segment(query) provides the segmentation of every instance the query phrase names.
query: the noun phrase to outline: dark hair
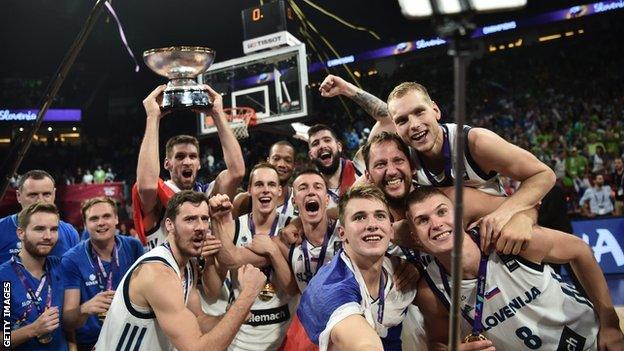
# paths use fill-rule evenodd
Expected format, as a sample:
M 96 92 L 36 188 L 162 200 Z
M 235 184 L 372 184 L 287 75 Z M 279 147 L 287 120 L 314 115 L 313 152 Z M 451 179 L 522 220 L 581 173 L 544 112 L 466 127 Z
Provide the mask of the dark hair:
M 109 204 L 112 208 L 113 212 L 116 216 L 118 214 L 117 210 L 117 206 L 116 204 L 111 198 L 107 197 L 95 197 L 93 198 L 87 199 L 82 205 L 81 210 L 83 221 L 87 222 L 86 221 L 86 212 L 93 206 L 100 203 L 105 203 Z
M 270 157 L 271 150 L 276 146 L 285 146 L 290 147 L 293 151 L 293 155 L 297 154 L 296 153 L 295 147 L 288 141 L 284 140 L 280 140 L 271 145 L 271 146 L 269 149 L 269 155 Z
M 172 157 L 171 152 L 172 154 L 173 148 L 174 146 L 180 144 L 191 144 L 195 146 L 199 153 L 199 144 L 198 139 L 194 137 L 189 135 L 179 135 L 172 137 L 167 141 L 165 149 L 166 153 L 166 157 L 168 158 Z
M 257 169 L 266 168 L 272 169 L 278 176 L 278 180 L 279 178 L 279 174 L 276 167 L 271 164 L 267 162 L 261 162 L 254 165 L 249 174 L 249 184 L 251 185 L 253 178 L 253 174 Z
M 314 135 L 321 131 L 328 130 L 330 133 L 337 142 L 339 142 L 339 140 L 336 134 L 329 126 L 322 124 L 314 124 L 308 131 L 308 139 L 309 139 Z
M 378 200 L 383 203 L 387 210 L 389 211 L 386 198 L 382 191 L 377 187 L 373 185 L 365 183 L 355 185 L 348 189 L 346 193 L 342 195 L 338 205 L 339 211 L 339 218 L 340 222 L 344 225 L 345 221 L 344 214 L 345 216 L 345 210 L 348 203 L 351 199 L 363 198 L 364 199 Z
M 410 153 L 408 145 L 404 142 L 398 134 L 391 132 L 383 131 L 369 139 L 366 144 L 362 148 L 362 153 L 365 163 L 366 169 L 369 170 L 369 163 L 370 151 L 371 147 L 375 144 L 380 144 L 386 142 L 394 142 L 397 146 L 405 155 L 411 166 L 411 160 Z
M 407 208 L 413 204 L 422 202 L 431 197 L 436 195 L 440 195 L 448 198 L 439 188 L 432 186 L 420 186 L 408 194 L 406 198 L 406 204 Z
M 58 218 L 59 214 L 57 207 L 54 204 L 41 202 L 36 202 L 24 208 L 19 214 L 18 217 L 18 226 L 25 230 L 30 222 L 30 220 L 33 214 L 41 212 L 44 213 L 48 213 L 56 215 Z
M 184 190 L 173 195 L 173 197 L 169 201 L 165 213 L 165 218 L 175 221 L 179 213 L 179 209 L 184 203 L 188 202 L 194 205 L 199 205 L 203 202 L 206 202 L 208 205 L 208 199 L 204 193 L 198 192 L 191 190 Z
M 310 174 L 318 175 L 322 179 L 326 189 L 328 188 L 328 185 L 326 177 L 315 168 L 310 167 L 305 169 L 304 169 L 296 174 L 293 178 L 293 182 L 292 183 L 293 185 L 297 178 L 303 175 Z M 296 192 L 296 188 L 293 187 L 293 192 Z
M 47 172 L 43 170 L 34 169 L 36 170 L 31 170 L 27 172 L 23 175 L 20 178 L 18 182 L 18 188 L 21 192 L 22 190 L 25 182 L 29 179 L 39 180 L 43 179 L 48 178 L 52 181 L 53 185 L 54 186 L 55 186 L 55 182 L 52 176 Z

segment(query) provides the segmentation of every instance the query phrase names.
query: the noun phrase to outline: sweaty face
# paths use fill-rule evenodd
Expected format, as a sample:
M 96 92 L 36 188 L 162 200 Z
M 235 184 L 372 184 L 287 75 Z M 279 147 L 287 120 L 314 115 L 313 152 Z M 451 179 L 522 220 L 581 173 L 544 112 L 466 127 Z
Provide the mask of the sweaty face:
M 451 251 L 453 246 L 453 208 L 450 200 L 445 196 L 436 194 L 419 203 L 414 203 L 409 206 L 408 211 L 408 219 L 413 223 L 413 228 L 425 251 L 434 255 Z
M 324 180 L 318 174 L 303 174 L 298 176 L 293 183 L 294 199 L 294 203 L 299 211 L 299 216 L 303 223 L 308 223 L 315 224 L 319 223 L 326 214 L 326 210 L 329 202 L 329 198 Z
M 252 200 L 252 209 L 257 209 L 260 213 L 267 214 L 275 211 L 278 199 L 281 194 L 281 187 L 279 184 L 279 178 L 277 173 L 272 168 L 257 168 L 250 176 L 249 192 Z
M 442 139 L 442 135 L 438 122 L 440 118 L 440 111 L 436 104 L 426 100 L 420 92 L 416 91 L 410 91 L 403 96 L 392 100 L 388 103 L 388 108 L 398 132 L 402 139 L 410 146 L 419 152 L 426 153 L 431 152 L 436 145 L 441 145 Z
M 183 255 L 190 257 L 198 256 L 200 254 L 204 238 L 210 226 L 209 211 L 208 204 L 203 200 L 199 205 L 188 202 L 183 203 L 179 208 L 179 212 L 174 222 L 168 218 L 164 221 L 168 232 L 174 232 L 175 245 Z
M 278 173 L 280 182 L 282 186 L 286 185 L 292 176 L 295 166 L 295 152 L 293 148 L 287 145 L 281 145 L 277 144 L 279 145 L 274 145 L 271 149 L 268 161 L 270 164 L 277 168 Z
M 309 140 L 309 157 L 316 165 L 321 173 L 329 175 L 335 173 L 338 168 L 340 160 L 340 154 L 342 150 L 342 147 L 333 136 L 331 132 L 327 130 L 322 130 L 312 135 Z
M 351 258 L 357 261 L 376 259 L 383 257 L 394 234 L 387 206 L 381 201 L 376 199 L 358 198 L 353 198 L 346 204 L 344 216 L 344 222 L 339 229 L 339 233 L 347 253 Z
M 118 218 L 112 206 L 107 203 L 97 203 L 89 208 L 85 213 L 85 226 L 89 233 L 92 240 L 97 241 L 104 242 L 114 238 L 116 231 L 116 226 L 118 223 Z
M 17 200 L 24 209 L 35 202 L 54 203 L 55 197 L 55 190 L 53 181 L 45 176 L 43 179 L 34 179 L 30 178 L 25 181 L 21 189 L 17 191 Z
M 412 173 L 408 157 L 404 152 L 400 150 L 394 141 L 387 141 L 371 145 L 370 149 L 367 174 L 368 179 L 384 192 L 387 198 L 393 200 L 401 200 L 408 194 L 411 188 L 411 177 Z
M 170 172 L 170 176 L 173 182 L 182 190 L 191 190 L 194 185 L 200 165 L 199 154 L 197 148 L 192 144 L 177 144 L 172 147 L 171 155 L 165 159 L 165 168 Z
M 30 222 L 26 229 L 18 228 L 18 237 L 23 243 L 23 247 L 33 258 L 43 258 L 48 256 L 53 249 L 58 239 L 58 228 L 59 218 L 57 215 L 50 213 L 38 212 L 31 215 Z

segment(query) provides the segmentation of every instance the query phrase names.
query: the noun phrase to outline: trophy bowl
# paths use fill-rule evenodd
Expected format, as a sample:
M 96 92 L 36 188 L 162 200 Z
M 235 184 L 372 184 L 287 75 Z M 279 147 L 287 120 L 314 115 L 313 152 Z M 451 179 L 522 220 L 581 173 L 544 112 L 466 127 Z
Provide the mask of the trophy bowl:
M 163 94 L 163 100 L 161 104 L 161 110 L 179 109 L 183 109 L 195 107 L 211 107 L 212 103 L 207 90 L 203 89 L 195 80 L 198 75 L 206 71 L 214 61 L 215 57 L 215 51 L 211 48 L 192 46 L 175 46 L 148 50 L 143 53 L 143 58 L 146 65 L 156 73 L 169 79 L 167 86 Z

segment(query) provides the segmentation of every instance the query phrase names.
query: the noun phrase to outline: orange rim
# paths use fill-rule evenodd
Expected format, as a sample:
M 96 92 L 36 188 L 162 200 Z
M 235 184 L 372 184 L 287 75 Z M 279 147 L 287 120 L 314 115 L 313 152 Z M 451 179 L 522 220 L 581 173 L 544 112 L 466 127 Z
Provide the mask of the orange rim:
M 255 125 L 256 119 L 256 112 L 253 108 L 247 107 L 230 107 L 226 108 L 222 108 L 227 117 L 229 121 L 233 121 L 234 119 L 243 120 L 245 121 L 247 125 Z

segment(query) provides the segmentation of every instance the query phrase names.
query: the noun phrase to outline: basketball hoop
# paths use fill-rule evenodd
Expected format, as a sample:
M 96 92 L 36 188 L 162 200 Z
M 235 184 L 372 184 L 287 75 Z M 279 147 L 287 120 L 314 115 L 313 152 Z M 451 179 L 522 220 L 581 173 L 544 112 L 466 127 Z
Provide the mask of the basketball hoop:
M 229 108 L 222 108 L 225 114 L 229 124 L 234 134 L 237 139 L 244 139 L 249 137 L 249 133 L 248 128 L 249 125 L 254 125 L 256 120 L 256 112 L 253 108 L 247 107 L 233 107 Z

